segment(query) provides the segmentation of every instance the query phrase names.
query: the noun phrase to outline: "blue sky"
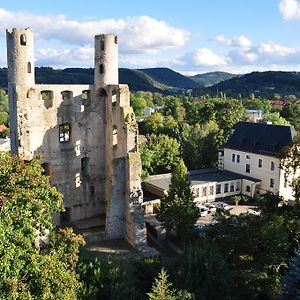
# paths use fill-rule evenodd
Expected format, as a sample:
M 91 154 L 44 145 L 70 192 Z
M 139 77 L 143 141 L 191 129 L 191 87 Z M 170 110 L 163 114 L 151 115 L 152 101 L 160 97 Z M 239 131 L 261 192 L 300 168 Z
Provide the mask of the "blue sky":
M 116 33 L 119 37 L 119 67 L 137 68 L 158 67 L 169 67 L 184 74 L 195 74 L 218 70 L 236 73 L 269 70 L 287 70 L 300 71 L 300 0 L 187 0 L 183 1 L 159 0 L 94 1 L 70 0 L 18 0 L 10 1 L 0 0 L 1 40 L 0 65 L 6 66 L 5 28 L 19 28 L 32 27 L 35 33 L 35 53 L 37 66 L 51 66 L 55 68 L 74 67 L 93 67 L 93 36 L 98 33 Z

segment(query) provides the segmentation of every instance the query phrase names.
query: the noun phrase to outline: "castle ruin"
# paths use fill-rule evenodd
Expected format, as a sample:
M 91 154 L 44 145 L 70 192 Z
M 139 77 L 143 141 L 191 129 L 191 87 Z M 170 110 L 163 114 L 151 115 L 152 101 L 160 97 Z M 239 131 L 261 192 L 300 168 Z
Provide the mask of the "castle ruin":
M 110 34 L 95 35 L 94 85 L 71 85 L 35 84 L 34 65 L 34 46 L 32 29 L 18 29 L 6 30 L 7 44 L 8 78 L 8 87 L 11 141 L 11 153 L 27 160 L 40 156 L 46 173 L 50 178 L 51 182 L 64 196 L 65 212 L 55 217 L 57 224 L 68 223 L 92 219 L 97 221 L 103 230 L 103 234 L 98 234 L 95 240 L 124 238 L 136 247 L 146 244 L 146 233 L 145 224 L 139 208 L 142 198 L 140 174 L 141 164 L 137 145 L 138 131 L 133 111 L 130 105 L 130 96 L 128 86 L 118 82 L 118 37 Z

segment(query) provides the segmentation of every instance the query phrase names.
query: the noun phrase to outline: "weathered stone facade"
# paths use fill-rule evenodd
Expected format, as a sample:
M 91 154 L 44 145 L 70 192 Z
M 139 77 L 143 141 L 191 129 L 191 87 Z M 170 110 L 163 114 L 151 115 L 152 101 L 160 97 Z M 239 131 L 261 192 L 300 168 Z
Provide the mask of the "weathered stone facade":
M 130 106 L 128 85 L 118 85 L 118 41 L 115 35 L 96 35 L 95 40 L 95 72 L 93 85 L 61 85 L 35 84 L 33 34 L 32 29 L 12 29 L 7 32 L 8 82 L 11 140 L 11 152 L 28 160 L 40 155 L 46 171 L 50 176 L 51 182 L 64 196 L 65 213 L 58 216 L 57 222 L 72 222 L 93 217 L 100 218 L 104 231 L 103 238 L 126 238 L 135 247 L 146 243 L 146 231 L 144 221 L 141 217 L 139 206 L 142 201 L 140 178 L 141 163 L 137 147 L 138 132 L 132 108 Z

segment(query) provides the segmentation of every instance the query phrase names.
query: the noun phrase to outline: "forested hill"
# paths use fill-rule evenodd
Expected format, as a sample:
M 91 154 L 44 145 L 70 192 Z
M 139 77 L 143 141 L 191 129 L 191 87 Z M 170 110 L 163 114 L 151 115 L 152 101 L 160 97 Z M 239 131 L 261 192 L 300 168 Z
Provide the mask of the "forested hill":
M 136 69 L 131 69 L 119 68 L 119 79 L 120 83 L 128 84 L 131 91 L 140 91 L 138 90 L 166 93 L 175 92 L 181 89 L 190 89 L 203 87 L 202 85 L 187 77 L 170 69 L 166 68 Z M 36 83 L 55 84 L 92 84 L 94 80 L 94 68 L 68 68 L 60 70 L 56 70 L 50 67 L 35 67 Z M 5 88 L 7 87 L 7 69 L 3 67 L 0 71 L 0 87 Z
M 296 97 L 300 97 L 300 72 L 268 71 L 266 72 L 254 72 L 240 76 L 235 77 L 231 79 L 221 82 L 213 86 L 202 89 L 198 89 L 194 90 L 195 94 L 205 94 L 216 95 L 221 93 L 226 94 L 227 97 L 248 97 L 252 94 L 263 97 L 268 98 L 272 98 L 276 94 L 282 96 L 295 95 Z
M 199 83 L 203 86 L 207 87 L 212 86 L 218 83 L 223 81 L 228 80 L 239 75 L 223 72 L 217 71 L 215 72 L 211 72 L 200 74 L 195 75 L 190 77 L 190 78 Z
M 249 74 L 241 75 L 237 75 L 221 72 L 214 72 L 196 75 L 191 78 L 167 68 L 133 69 L 119 68 L 119 79 L 120 83 L 128 84 L 131 91 L 144 91 L 159 92 L 165 94 L 180 92 L 183 90 L 192 89 L 195 95 L 202 95 L 209 94 L 213 96 L 224 94 L 228 97 L 248 97 L 253 94 L 257 97 L 272 98 L 276 94 L 282 96 L 295 95 L 298 99 L 300 96 L 300 72 L 294 72 L 271 71 L 265 72 L 253 72 Z M 55 84 L 92 84 L 94 80 L 94 68 L 69 68 L 58 70 L 48 67 L 35 67 L 36 83 Z M 0 68 L 0 88 L 7 88 L 7 68 Z M 207 87 L 210 83 L 218 81 L 217 84 Z M 235 77 L 225 80 L 233 76 Z

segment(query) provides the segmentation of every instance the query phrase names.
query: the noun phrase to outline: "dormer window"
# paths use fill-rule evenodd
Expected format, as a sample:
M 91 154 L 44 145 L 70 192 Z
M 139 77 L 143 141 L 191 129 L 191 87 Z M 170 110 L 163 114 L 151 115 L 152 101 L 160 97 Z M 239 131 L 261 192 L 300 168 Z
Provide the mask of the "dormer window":
M 24 46 L 26 46 L 27 42 L 27 39 L 25 34 L 21 34 L 20 37 L 20 44 Z

